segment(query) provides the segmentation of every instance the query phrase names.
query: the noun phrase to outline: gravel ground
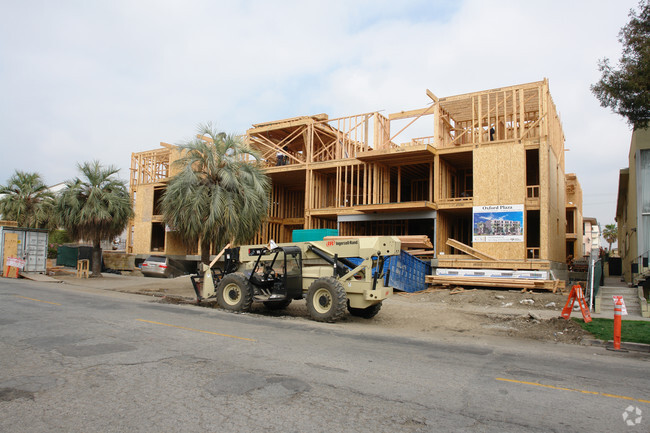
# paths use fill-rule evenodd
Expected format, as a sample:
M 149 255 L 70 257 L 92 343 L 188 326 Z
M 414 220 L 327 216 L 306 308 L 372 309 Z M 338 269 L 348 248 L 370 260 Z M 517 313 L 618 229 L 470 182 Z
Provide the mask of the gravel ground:
M 591 337 L 577 323 L 560 318 L 560 314 L 568 296 L 547 292 L 523 293 L 517 290 L 472 289 L 453 294 L 451 289 L 439 288 L 417 293 L 398 292 L 383 303 L 382 311 L 373 319 L 367 320 L 348 315 L 334 326 L 344 326 L 349 329 L 371 329 L 397 335 L 416 336 L 437 333 L 453 334 L 461 333 L 479 337 L 491 335 L 579 344 L 585 338 Z M 55 276 L 67 284 L 91 287 L 150 296 L 158 302 L 185 304 L 195 307 L 219 308 L 214 301 L 204 301 L 197 307 L 194 293 L 189 276 L 167 279 L 151 278 L 110 274 L 104 274 L 104 278 L 94 278 L 83 280 L 70 276 Z M 304 301 L 294 301 L 285 311 L 267 311 L 262 304 L 254 304 L 251 314 L 276 317 L 280 320 L 310 321 Z M 579 313 L 573 313 L 573 317 L 581 317 Z

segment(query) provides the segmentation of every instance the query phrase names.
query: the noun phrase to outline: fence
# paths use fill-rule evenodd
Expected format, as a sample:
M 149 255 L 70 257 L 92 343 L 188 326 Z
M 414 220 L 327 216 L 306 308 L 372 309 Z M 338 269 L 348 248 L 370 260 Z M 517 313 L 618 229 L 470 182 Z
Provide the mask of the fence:
M 593 312 L 594 300 L 598 293 L 600 287 L 603 275 L 603 260 L 592 255 L 589 259 L 586 293 L 589 295 L 589 308 Z

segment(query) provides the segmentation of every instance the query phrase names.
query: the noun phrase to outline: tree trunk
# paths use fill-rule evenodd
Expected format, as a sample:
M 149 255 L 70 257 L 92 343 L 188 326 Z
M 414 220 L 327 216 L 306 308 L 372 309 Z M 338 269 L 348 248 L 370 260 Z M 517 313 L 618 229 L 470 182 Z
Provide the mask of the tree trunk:
M 96 240 L 93 244 L 92 259 L 92 278 L 98 277 L 102 277 L 101 273 L 102 263 L 102 251 L 100 241 Z
M 210 244 L 209 240 L 201 239 L 201 262 L 207 265 L 209 265 L 210 261 Z

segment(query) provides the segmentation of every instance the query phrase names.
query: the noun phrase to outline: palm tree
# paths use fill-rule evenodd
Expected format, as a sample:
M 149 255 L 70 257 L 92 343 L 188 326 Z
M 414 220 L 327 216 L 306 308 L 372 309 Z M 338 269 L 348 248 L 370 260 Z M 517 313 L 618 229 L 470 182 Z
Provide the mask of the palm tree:
M 62 225 L 72 239 L 91 241 L 93 245 L 92 264 L 92 277 L 101 277 L 101 250 L 100 241 L 116 237 L 123 232 L 133 214 L 130 197 L 125 182 L 115 177 L 119 170 L 113 166 L 104 167 L 97 161 L 77 164 L 83 178 L 76 178 L 67 182 L 56 203 L 56 210 Z
M 605 228 L 603 234 L 604 239 L 609 243 L 608 251 L 611 251 L 611 245 L 615 242 L 617 241 L 617 225 L 615 224 L 609 224 L 605 226 Z
M 229 242 L 242 243 L 251 239 L 259 229 L 267 213 L 269 202 L 270 180 L 261 170 L 255 151 L 246 146 L 240 137 L 216 131 L 211 124 L 199 125 L 197 138 L 179 146 L 183 156 L 174 163 L 182 169 L 179 173 L 171 178 L 161 201 L 161 210 L 166 224 L 174 228 L 188 244 L 201 243 L 201 262 L 209 263 L 210 245 L 222 246 Z
M 40 228 L 48 226 L 52 215 L 51 210 L 54 196 L 49 190 L 38 173 L 30 173 L 17 170 L 8 180 L 6 186 L 0 186 L 0 194 L 3 195 L 0 201 L 0 213 L 4 219 L 16 221 L 20 227 L 36 228 Z

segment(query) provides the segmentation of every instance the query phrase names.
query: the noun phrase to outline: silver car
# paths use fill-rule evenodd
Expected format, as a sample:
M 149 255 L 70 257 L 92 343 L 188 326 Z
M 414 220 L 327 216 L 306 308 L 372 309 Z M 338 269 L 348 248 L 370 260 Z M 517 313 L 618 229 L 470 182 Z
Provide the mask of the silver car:
M 141 265 L 141 271 L 144 276 L 151 277 L 173 278 L 183 274 L 183 268 L 175 261 L 169 258 L 162 256 L 149 256 Z

